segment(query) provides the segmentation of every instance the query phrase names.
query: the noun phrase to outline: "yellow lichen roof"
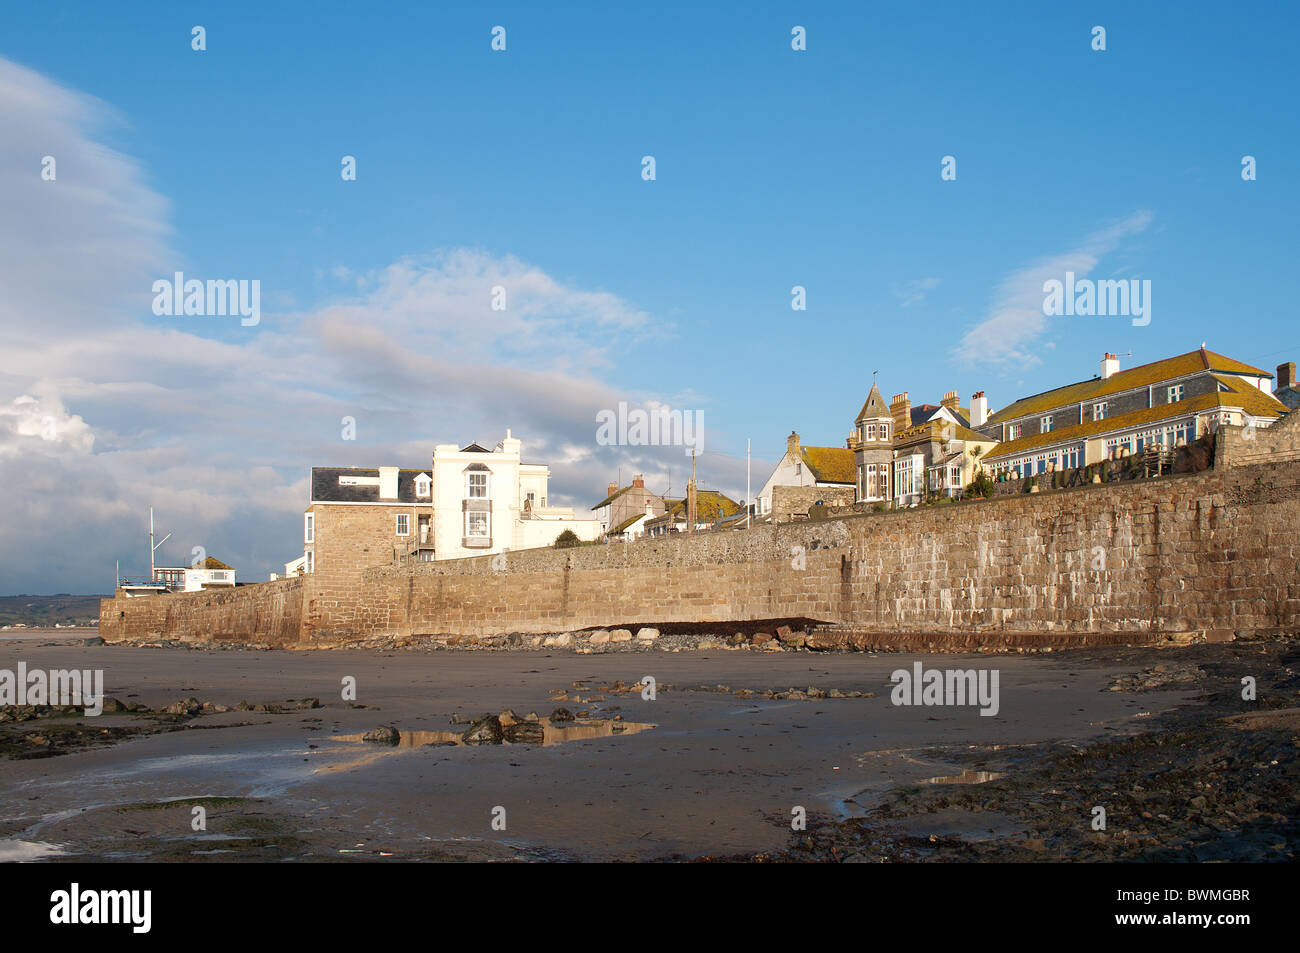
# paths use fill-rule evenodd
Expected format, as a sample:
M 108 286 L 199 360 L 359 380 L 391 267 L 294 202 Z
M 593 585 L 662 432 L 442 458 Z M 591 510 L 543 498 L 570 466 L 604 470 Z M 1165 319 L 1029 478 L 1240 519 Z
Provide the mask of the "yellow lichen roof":
M 718 519 L 732 514 L 743 508 L 737 503 L 718 491 L 704 490 L 697 490 L 696 495 L 697 519 Z M 674 502 L 670 501 L 671 505 L 665 516 L 685 515 L 686 500 L 679 500 Z
M 987 423 L 995 424 L 1041 413 L 1060 407 L 1087 401 L 1131 389 L 1142 387 L 1206 370 L 1272 378 L 1268 372 L 1205 349 L 1201 349 L 1115 373 L 1106 379 L 1097 378 L 1072 384 L 1019 400 L 993 414 Z
M 818 482 L 856 485 L 856 461 L 854 451 L 843 447 L 801 447 L 802 458 Z
M 968 427 L 958 426 L 954 426 L 952 438 L 971 442 L 995 444 L 998 442 L 996 438 L 992 438 L 977 432 Z
M 617 526 L 610 530 L 610 533 L 621 533 L 637 521 L 645 517 L 645 513 L 640 513 L 626 519 Z
M 1034 435 L 998 444 L 984 459 L 993 459 L 1009 456 L 1046 446 L 1052 446 L 1141 425 L 1189 415 L 1214 408 L 1239 408 L 1251 415 L 1281 417 L 1288 409 L 1273 397 L 1243 383 L 1240 379 L 1215 374 L 1214 378 L 1228 387 L 1231 391 L 1206 394 L 1129 413 Z
M 631 484 L 627 486 L 619 489 L 601 501 L 594 505 L 591 509 L 596 510 L 609 504 L 616 499 L 633 488 Z

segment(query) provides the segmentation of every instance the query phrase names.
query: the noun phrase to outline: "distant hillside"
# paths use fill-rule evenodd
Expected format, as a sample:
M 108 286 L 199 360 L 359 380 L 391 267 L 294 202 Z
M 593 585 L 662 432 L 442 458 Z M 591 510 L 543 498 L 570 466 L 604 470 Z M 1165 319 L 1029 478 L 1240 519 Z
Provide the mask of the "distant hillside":
M 31 626 L 51 627 L 56 623 L 63 625 L 76 624 L 83 625 L 98 624 L 100 600 L 109 596 L 91 595 L 71 595 L 66 593 L 46 596 L 24 595 L 0 596 L 0 626 L 21 623 Z

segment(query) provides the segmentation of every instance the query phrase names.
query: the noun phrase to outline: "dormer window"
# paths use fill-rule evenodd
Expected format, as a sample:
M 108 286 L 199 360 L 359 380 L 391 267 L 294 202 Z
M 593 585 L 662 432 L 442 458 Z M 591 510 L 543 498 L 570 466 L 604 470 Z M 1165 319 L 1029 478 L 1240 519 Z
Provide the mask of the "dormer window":
M 431 483 L 430 478 L 421 473 L 415 480 L 415 493 L 418 498 L 429 498 L 431 490 Z

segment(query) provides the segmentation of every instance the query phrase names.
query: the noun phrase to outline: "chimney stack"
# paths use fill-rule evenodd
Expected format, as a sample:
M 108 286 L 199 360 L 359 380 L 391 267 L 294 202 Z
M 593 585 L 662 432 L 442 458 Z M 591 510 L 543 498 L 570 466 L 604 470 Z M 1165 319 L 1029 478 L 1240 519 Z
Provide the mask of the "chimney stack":
M 617 483 L 611 481 L 608 485 L 607 492 L 607 496 L 613 496 L 617 492 L 619 488 Z
M 895 434 L 911 426 L 911 406 L 908 392 L 904 392 L 893 397 L 890 404 L 890 410 L 893 421 L 893 428 Z
M 379 499 L 384 500 L 396 500 L 398 496 L 398 489 L 399 467 L 379 467 Z
M 1296 366 L 1295 362 L 1286 362 L 1288 363 L 1279 364 L 1276 369 L 1276 390 L 1281 390 L 1295 385 L 1296 381 Z
M 987 421 L 989 415 L 988 404 L 984 391 L 973 393 L 970 406 L 970 423 L 972 428 L 977 428 L 984 425 Z
M 645 485 L 643 475 L 636 475 L 632 481 L 632 487 L 644 489 Z
M 1119 372 L 1120 368 L 1118 357 L 1114 354 L 1110 353 L 1106 353 L 1101 363 L 1101 378 L 1104 380 Z
M 787 452 L 796 455 L 800 454 L 800 438 L 797 432 L 792 431 L 787 440 Z
M 945 393 L 941 402 L 941 406 L 945 407 L 951 410 L 958 410 L 960 405 L 958 394 L 956 390 Z

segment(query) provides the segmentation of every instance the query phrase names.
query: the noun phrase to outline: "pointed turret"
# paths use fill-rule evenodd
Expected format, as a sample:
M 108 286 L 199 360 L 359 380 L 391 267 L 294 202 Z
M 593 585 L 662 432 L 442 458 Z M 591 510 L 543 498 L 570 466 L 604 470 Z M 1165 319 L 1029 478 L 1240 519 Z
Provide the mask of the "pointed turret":
M 855 419 L 855 423 L 860 424 L 865 421 L 892 420 L 890 411 L 883 399 L 874 380 L 869 394 L 860 412 Z

